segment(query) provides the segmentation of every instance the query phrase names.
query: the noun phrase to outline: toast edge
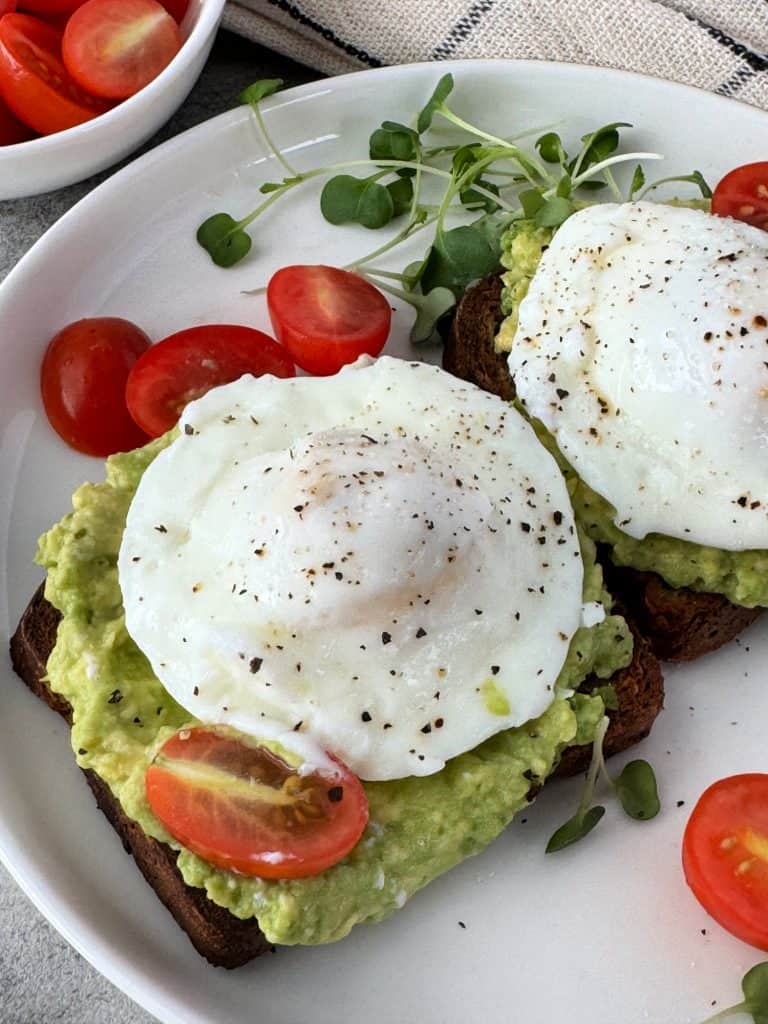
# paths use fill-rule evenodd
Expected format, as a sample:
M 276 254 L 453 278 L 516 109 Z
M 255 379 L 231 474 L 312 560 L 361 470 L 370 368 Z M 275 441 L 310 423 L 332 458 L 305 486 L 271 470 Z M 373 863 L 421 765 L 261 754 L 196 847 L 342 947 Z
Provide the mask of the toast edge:
M 212 965 L 232 969 L 243 965 L 257 956 L 274 949 L 262 933 L 255 919 L 241 920 L 208 899 L 203 889 L 187 886 L 176 864 L 176 852 L 169 846 L 147 835 L 139 825 L 127 817 L 106 783 L 94 771 L 82 770 L 98 806 L 118 834 L 125 850 L 132 855 L 141 873 L 190 940 L 195 949 Z M 29 603 L 10 642 L 11 659 L 15 672 L 35 695 L 71 724 L 72 709 L 67 701 L 47 686 L 45 675 L 46 662 L 54 644 L 60 615 L 45 599 L 42 584 Z

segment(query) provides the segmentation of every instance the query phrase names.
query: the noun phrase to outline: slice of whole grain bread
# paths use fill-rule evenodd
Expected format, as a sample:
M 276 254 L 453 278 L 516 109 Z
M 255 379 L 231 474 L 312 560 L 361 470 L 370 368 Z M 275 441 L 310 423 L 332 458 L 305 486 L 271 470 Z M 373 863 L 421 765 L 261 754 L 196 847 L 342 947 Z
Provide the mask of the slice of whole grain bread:
M 615 565 L 610 561 L 610 548 L 602 546 L 598 551 L 609 591 L 620 600 L 624 610 L 647 639 L 658 658 L 675 662 L 692 660 L 717 649 L 737 636 L 758 617 L 762 609 L 737 606 L 721 595 L 671 587 L 657 574 Z M 514 398 L 514 384 L 508 370 L 506 356 L 495 351 L 494 339 L 503 317 L 501 311 L 502 278 L 496 274 L 483 279 L 465 293 L 458 305 L 443 355 L 443 368 L 508 400 Z

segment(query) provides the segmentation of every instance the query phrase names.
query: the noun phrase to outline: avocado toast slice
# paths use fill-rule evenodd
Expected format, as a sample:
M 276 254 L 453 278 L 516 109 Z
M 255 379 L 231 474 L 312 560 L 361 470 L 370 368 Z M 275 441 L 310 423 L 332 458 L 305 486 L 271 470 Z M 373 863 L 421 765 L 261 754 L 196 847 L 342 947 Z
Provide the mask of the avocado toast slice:
M 732 640 L 758 618 L 762 608 L 737 605 L 721 594 L 671 586 L 659 573 L 635 569 L 612 561 L 609 545 L 598 544 L 598 557 L 603 567 L 607 584 L 650 644 L 657 657 L 671 661 L 688 661 L 713 651 Z M 515 397 L 514 384 L 507 365 L 507 354 L 496 350 L 495 338 L 505 317 L 502 307 L 503 280 L 501 274 L 494 274 L 483 279 L 467 291 L 458 305 L 443 353 L 443 368 L 463 379 L 475 383 L 509 401 Z
M 46 591 L 52 603 L 38 593 L 11 642 L 14 666 L 28 686 L 74 725 L 73 746 L 99 803 L 139 863 L 140 868 L 202 954 L 215 964 L 237 966 L 278 942 L 326 942 L 343 936 L 355 922 L 383 918 L 435 875 L 485 846 L 508 822 L 516 810 L 526 806 L 558 763 L 560 772 L 582 771 L 589 759 L 589 745 L 604 702 L 589 691 L 611 681 L 619 705 L 606 749 L 613 753 L 647 734 L 663 699 L 659 666 L 642 642 L 631 644 L 626 624 L 619 616 L 607 614 L 600 626 L 585 628 L 572 653 L 569 678 L 587 693 L 569 700 L 558 698 L 538 720 L 499 735 L 456 759 L 436 775 L 367 785 L 374 825 L 347 861 L 314 878 L 280 884 L 249 880 L 207 866 L 171 840 L 142 808 L 141 779 L 157 738 L 189 721 L 188 714 L 162 692 L 148 665 L 125 631 L 115 565 L 125 512 L 142 470 L 158 450 L 158 445 L 110 461 L 107 484 L 87 485 L 75 496 L 75 510 L 47 535 L 40 550 L 49 574 Z M 584 598 L 597 601 L 604 593 L 591 542 L 585 540 L 588 582 Z M 422 844 L 425 854 L 415 864 L 403 862 L 402 851 Z M 437 818 L 413 813 L 426 799 L 429 807 L 441 809 Z M 98 510 L 96 516 L 83 515 L 84 507 Z M 596 677 L 580 665 L 594 666 Z

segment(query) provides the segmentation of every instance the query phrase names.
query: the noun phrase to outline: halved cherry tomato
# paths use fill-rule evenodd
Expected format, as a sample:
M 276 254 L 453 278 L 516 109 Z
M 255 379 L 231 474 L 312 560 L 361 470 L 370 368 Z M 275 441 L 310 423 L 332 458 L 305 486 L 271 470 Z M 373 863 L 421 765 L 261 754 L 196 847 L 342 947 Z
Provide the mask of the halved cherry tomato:
M 0 145 L 9 145 L 28 140 L 34 136 L 34 132 L 15 117 L 8 108 L 1 98 L 0 101 Z
M 768 160 L 743 165 L 732 170 L 719 182 L 714 191 L 711 203 L 711 210 L 715 215 L 732 217 L 764 229 L 768 229 Z
M 175 426 L 186 405 L 214 387 L 231 382 L 248 373 L 258 376 L 268 374 L 283 378 L 295 376 L 295 368 L 289 355 L 274 339 L 262 332 L 245 326 L 231 325 L 203 325 L 173 334 L 152 347 L 136 364 L 129 376 L 126 388 L 127 406 L 136 423 L 151 436 L 158 436 Z
M 391 323 L 391 308 L 385 296 L 360 276 L 337 268 L 320 265 L 296 265 L 278 269 L 269 282 L 267 296 L 270 317 L 278 340 L 287 348 L 296 363 L 308 372 L 319 375 L 331 375 L 364 353 L 375 356 L 380 353 L 387 339 Z
M 733 776 L 717 781 L 705 791 L 691 814 L 683 839 L 683 865 L 686 879 L 694 894 L 710 915 L 735 936 L 762 950 L 768 950 L 768 774 L 753 773 Z
M 159 0 L 163 5 L 180 25 L 185 15 L 189 5 L 189 0 Z
M 63 37 L 62 54 L 67 70 L 80 87 L 97 96 L 112 99 L 125 99 L 136 93 L 158 75 L 170 62 L 179 50 L 182 42 L 178 24 L 163 6 L 155 0 L 89 0 L 69 18 Z
M 110 105 L 83 92 L 69 76 L 60 58 L 61 36 L 56 30 L 39 19 L 28 15 L 13 13 L 0 17 L 0 93 L 11 110 L 19 119 L 41 134 L 50 134 L 84 122 L 106 111 Z
M 45 15 L 52 14 L 67 14 L 71 13 L 84 3 L 86 0 L 21 0 L 20 5 L 24 10 Z
M 44 406 L 51 425 L 70 446 L 87 454 L 102 456 L 133 449 L 149 440 L 129 415 L 125 401 L 125 385 L 131 367 L 151 343 L 146 334 L 129 321 L 117 318 L 90 318 L 72 323 L 59 332 L 49 344 L 42 364 L 41 387 Z
M 359 780 L 339 761 L 333 774 L 312 773 L 301 775 L 275 754 L 233 730 L 222 727 L 199 726 L 178 732 L 164 743 L 146 773 L 146 792 L 150 807 L 172 835 L 187 848 L 210 863 L 251 876 L 276 879 L 306 877 L 320 873 L 342 859 L 356 844 L 369 820 L 366 794 Z

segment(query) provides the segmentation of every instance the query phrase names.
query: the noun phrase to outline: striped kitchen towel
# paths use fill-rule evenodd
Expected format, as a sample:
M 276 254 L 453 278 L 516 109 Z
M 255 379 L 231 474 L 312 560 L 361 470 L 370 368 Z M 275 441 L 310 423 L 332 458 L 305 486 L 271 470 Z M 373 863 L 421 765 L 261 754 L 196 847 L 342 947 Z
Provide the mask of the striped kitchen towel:
M 294 0 L 233 0 L 226 5 L 224 26 L 298 61 L 329 74 L 415 61 L 489 57 L 545 59 L 626 69 L 697 86 L 768 109 L 768 0 Z

